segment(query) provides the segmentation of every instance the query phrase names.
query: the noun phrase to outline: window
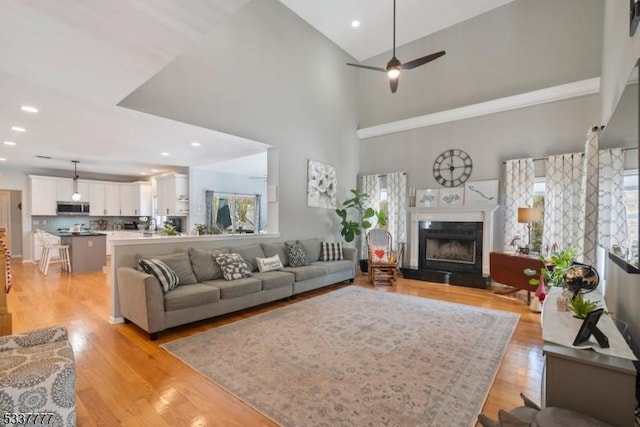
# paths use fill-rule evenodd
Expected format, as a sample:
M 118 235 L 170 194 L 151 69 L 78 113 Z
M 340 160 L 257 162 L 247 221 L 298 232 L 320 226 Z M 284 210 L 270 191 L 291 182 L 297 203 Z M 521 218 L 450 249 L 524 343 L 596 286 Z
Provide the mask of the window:
M 250 194 L 218 193 L 207 190 L 207 203 L 212 215 L 207 215 L 209 227 L 218 227 L 224 233 L 253 233 L 260 229 L 260 195 Z
M 630 249 L 632 253 L 638 253 L 639 218 L 638 183 L 638 170 L 626 170 L 624 177 L 624 198 L 626 211 L 627 225 L 627 234 L 629 237 Z M 534 188 L 533 203 L 534 207 L 539 207 L 542 213 L 542 218 L 544 218 L 544 200 L 546 187 L 543 177 L 536 177 L 534 184 Z M 533 223 L 531 230 L 533 250 L 540 249 L 546 252 L 546 248 L 542 248 L 543 220 L 538 223 Z

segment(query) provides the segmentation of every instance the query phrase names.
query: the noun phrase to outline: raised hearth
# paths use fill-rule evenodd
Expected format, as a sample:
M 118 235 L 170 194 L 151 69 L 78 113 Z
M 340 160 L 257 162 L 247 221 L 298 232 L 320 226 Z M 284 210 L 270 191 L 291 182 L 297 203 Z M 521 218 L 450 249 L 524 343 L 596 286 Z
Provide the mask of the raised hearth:
M 489 255 L 493 248 L 495 228 L 494 224 L 498 206 L 482 207 L 434 208 L 410 208 L 411 217 L 409 250 L 410 260 L 408 268 L 403 269 L 404 276 L 408 278 L 486 288 L 489 282 Z

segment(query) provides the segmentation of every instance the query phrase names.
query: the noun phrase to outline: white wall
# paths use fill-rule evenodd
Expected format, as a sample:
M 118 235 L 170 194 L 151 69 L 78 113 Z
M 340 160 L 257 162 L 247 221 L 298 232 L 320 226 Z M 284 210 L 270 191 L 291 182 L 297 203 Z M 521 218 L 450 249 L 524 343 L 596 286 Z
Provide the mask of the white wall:
M 355 187 L 358 168 L 357 111 L 356 105 L 357 75 L 344 65 L 353 59 L 276 0 L 260 0 L 249 3 L 227 21 L 214 29 L 198 44 L 135 91 L 122 102 L 123 106 L 263 142 L 273 147 L 278 154 L 278 200 L 280 232 L 283 238 L 328 237 L 337 235 L 338 216 L 330 209 L 310 208 L 306 206 L 306 167 L 308 159 L 325 162 L 336 167 L 340 202 L 349 189 Z M 269 169 L 270 182 L 273 174 Z

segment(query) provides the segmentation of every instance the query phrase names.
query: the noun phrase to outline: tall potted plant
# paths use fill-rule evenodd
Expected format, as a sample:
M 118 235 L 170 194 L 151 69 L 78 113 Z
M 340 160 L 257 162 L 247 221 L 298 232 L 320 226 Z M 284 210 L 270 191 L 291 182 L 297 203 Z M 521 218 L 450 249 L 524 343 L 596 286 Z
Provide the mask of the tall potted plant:
M 347 242 L 351 242 L 358 236 L 362 236 L 366 235 L 367 230 L 373 226 L 372 221 L 375 217 L 377 225 L 383 227 L 387 225 L 387 218 L 385 213 L 381 211 L 377 211 L 371 207 L 366 207 L 365 205 L 369 199 L 369 195 L 356 189 L 351 189 L 352 198 L 344 201 L 341 209 L 336 209 L 337 214 L 341 220 L 340 224 L 341 228 L 340 233 Z M 368 271 L 368 261 L 366 258 L 366 253 L 362 253 L 360 263 L 361 271 L 365 272 Z M 348 210 L 352 209 L 358 213 L 355 217 L 349 218 Z

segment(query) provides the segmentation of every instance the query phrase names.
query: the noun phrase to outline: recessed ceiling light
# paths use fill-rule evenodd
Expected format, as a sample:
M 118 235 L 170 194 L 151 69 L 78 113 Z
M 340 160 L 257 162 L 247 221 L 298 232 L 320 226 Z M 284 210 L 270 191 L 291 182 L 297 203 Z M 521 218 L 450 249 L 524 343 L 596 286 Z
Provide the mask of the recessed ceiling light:
M 0 158 L 0 161 L 7 161 L 7 159 L 5 158 Z
M 27 105 L 24 105 L 20 107 L 22 111 L 33 113 L 37 113 L 39 110 L 35 107 Z
M 16 144 L 15 142 L 11 141 L 4 141 L 4 144 L 10 146 L 15 146 Z
M 161 152 L 161 154 L 160 152 L 161 156 L 169 156 L 169 153 L 167 152 Z
M 11 130 L 18 132 L 26 132 L 26 129 L 22 127 L 18 126 L 13 126 L 12 125 Z
M 358 28 L 360 25 L 360 21 L 358 20 L 353 20 L 351 24 L 352 27 L 354 28 Z
M 160 172 L 158 171 L 160 170 L 155 169 L 150 170 L 154 173 Z
M 147 175 L 147 172 L 140 172 L 140 175 Z
M 191 142 L 191 145 L 195 147 L 199 147 L 202 145 L 198 142 L 196 141 L 192 141 L 194 142 Z

